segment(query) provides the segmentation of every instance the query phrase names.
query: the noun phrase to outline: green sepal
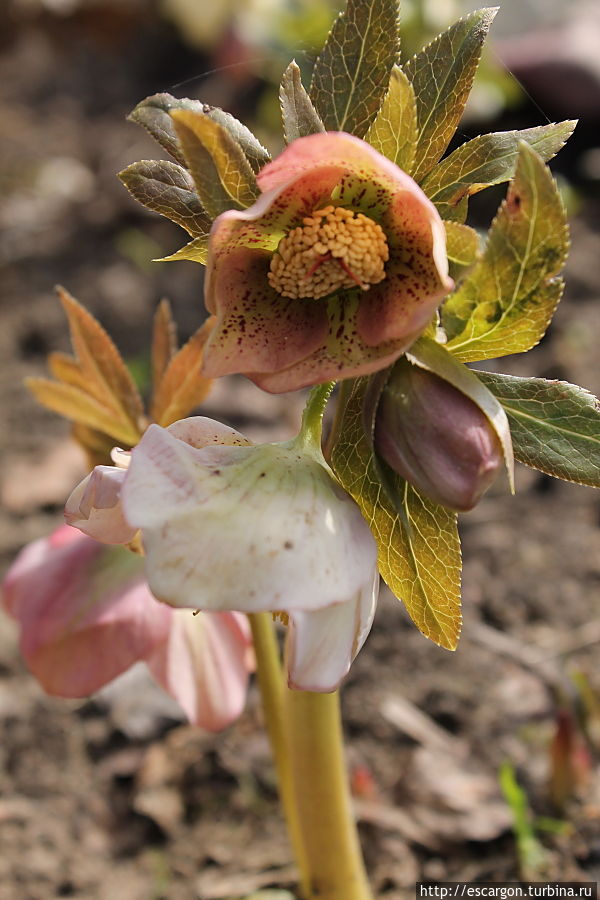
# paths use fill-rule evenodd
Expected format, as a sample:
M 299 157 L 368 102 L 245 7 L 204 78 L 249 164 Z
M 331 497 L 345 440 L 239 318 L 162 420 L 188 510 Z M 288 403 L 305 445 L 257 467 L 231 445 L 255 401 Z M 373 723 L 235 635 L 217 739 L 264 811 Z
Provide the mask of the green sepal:
M 598 488 L 600 484 L 600 404 L 597 398 L 585 389 L 567 382 L 478 372 L 481 381 L 498 399 L 505 409 L 511 428 L 515 458 L 526 465 L 561 479 Z
M 519 152 L 519 141 L 525 141 L 547 162 L 561 149 L 574 130 L 577 121 L 569 120 L 563 122 L 518 131 L 498 132 L 479 136 L 463 144 L 435 167 L 422 183 L 422 188 L 435 205 L 443 219 L 463 221 L 467 211 L 465 200 L 470 196 L 492 185 L 508 181 L 514 174 Z
M 412 174 L 416 181 L 423 179 L 441 157 L 453 136 L 463 112 L 480 58 L 484 42 L 497 11 L 495 7 L 476 11 L 458 21 L 407 62 L 403 68 L 414 89 L 417 109 L 418 131 L 415 169 Z
M 339 15 L 315 64 L 309 95 L 326 129 L 347 132 L 362 138 L 375 118 L 388 89 L 391 70 L 398 58 L 399 44 L 397 0 L 347 0 L 345 9 Z
M 132 164 L 117 175 L 133 197 L 145 207 L 164 216 L 182 227 L 193 237 L 208 233 L 211 226 L 211 220 L 200 202 L 193 179 L 183 167 L 173 162 L 162 160 L 148 161 L 144 160 Z
M 302 83 L 300 69 L 293 59 L 282 76 L 279 92 L 280 105 L 282 116 L 284 136 L 287 144 L 298 138 L 325 131 L 325 128 Z
M 393 593 L 403 601 L 411 618 L 424 635 L 447 649 L 455 649 L 460 631 L 460 584 L 461 554 L 455 514 L 429 501 L 396 475 L 396 492 L 404 512 L 403 518 L 395 510 L 381 486 L 364 426 L 363 409 L 368 378 L 360 378 L 352 382 L 344 382 L 339 400 L 342 412 L 331 454 L 332 468 L 343 487 L 356 501 L 371 529 L 378 546 L 380 572 Z
M 489 231 L 485 248 L 480 259 L 442 307 L 442 322 L 449 339 L 447 347 L 460 361 L 469 362 L 526 351 L 537 344 L 544 334 L 562 294 L 563 282 L 557 275 L 563 267 L 568 249 L 568 233 L 565 212 L 557 186 L 544 162 L 528 144 L 521 142 L 516 172 L 504 201 Z

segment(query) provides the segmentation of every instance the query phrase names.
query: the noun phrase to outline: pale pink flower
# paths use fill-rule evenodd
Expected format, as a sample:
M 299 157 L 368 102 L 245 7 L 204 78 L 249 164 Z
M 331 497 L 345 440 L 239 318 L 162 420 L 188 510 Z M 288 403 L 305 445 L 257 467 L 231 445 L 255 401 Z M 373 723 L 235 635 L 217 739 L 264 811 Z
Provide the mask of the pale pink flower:
M 7 612 L 21 624 L 20 649 L 31 671 L 47 693 L 67 697 L 84 697 L 96 691 L 140 660 L 145 662 L 158 682 L 181 706 L 191 721 L 213 731 L 227 726 L 243 710 L 250 663 L 250 635 L 245 617 L 229 612 L 194 615 L 188 610 L 173 610 L 154 599 L 145 580 L 142 558 L 121 547 L 108 547 L 64 525 L 47 538 L 40 539 L 23 548 L 8 572 L 3 585 L 3 601 Z
M 215 220 L 210 237 L 205 297 L 208 310 L 216 315 L 216 323 L 204 350 L 204 373 L 209 377 L 242 372 L 267 391 L 290 391 L 308 385 L 367 374 L 388 366 L 404 352 L 424 330 L 444 296 L 454 287 L 449 277 L 444 226 L 434 206 L 412 178 L 362 140 L 345 133 L 319 133 L 295 140 L 256 176 L 262 194 L 250 209 L 226 211 Z

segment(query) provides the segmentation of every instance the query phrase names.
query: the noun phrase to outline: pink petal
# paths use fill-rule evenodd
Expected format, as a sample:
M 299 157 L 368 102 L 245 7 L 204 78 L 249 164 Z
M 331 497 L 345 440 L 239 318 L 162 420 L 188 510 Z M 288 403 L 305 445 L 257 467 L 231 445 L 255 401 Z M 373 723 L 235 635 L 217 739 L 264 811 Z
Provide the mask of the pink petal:
M 172 612 L 152 598 L 144 579 L 142 559 L 122 548 L 106 547 L 70 528 L 73 539 L 65 540 L 65 525 L 49 538 L 38 540 L 23 549 L 9 570 L 4 585 L 5 607 L 21 624 L 21 651 L 31 671 L 48 693 L 69 697 L 85 696 L 95 691 L 153 651 L 167 636 Z
M 336 690 L 365 641 L 373 622 L 379 587 L 379 576 L 377 570 L 370 582 L 365 584 L 353 599 L 321 610 L 308 612 L 291 611 L 288 637 L 286 644 L 286 660 L 289 687 L 294 689 L 319 692 L 328 692 Z
M 169 639 L 147 661 L 150 671 L 157 681 L 183 708 L 190 722 L 210 731 L 218 731 L 226 727 L 241 714 L 245 704 L 249 667 L 248 662 L 251 643 L 246 617 L 233 613 L 200 613 L 195 617 L 190 610 L 176 610 L 173 615 Z
M 131 528 L 124 518 L 120 502 L 120 494 L 127 470 L 112 466 L 97 466 L 74 490 L 68 498 L 65 508 L 65 521 L 96 540 L 109 544 L 121 544 L 130 542 L 136 534 L 136 528 Z

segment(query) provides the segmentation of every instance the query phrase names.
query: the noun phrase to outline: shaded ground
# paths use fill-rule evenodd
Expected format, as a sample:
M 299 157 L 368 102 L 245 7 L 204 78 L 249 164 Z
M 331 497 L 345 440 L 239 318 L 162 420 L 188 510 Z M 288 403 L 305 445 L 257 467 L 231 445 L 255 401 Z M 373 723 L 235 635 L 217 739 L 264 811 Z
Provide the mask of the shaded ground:
M 366 856 L 380 898 L 412 898 L 415 880 L 515 880 L 520 866 L 496 775 L 501 762 L 510 759 L 537 815 L 558 815 L 568 824 L 561 834 L 540 834 L 547 853 L 538 877 L 600 880 L 600 787 L 597 750 L 591 749 L 577 795 L 562 813 L 553 808 L 549 791 L 549 746 L 557 715 L 556 684 L 571 698 L 567 672 L 585 672 L 595 696 L 600 696 L 597 644 L 600 639 L 600 501 L 598 494 L 520 469 L 515 499 L 500 485 L 463 522 L 465 627 L 459 651 L 449 655 L 418 635 L 399 604 L 385 594 L 371 635 L 343 690 L 350 762 Z M 96 312 L 132 361 L 142 357 L 155 304 L 165 291 L 171 298 L 183 333 L 188 335 L 201 319 L 200 268 L 190 263 L 148 265 L 148 259 L 179 246 L 178 229 L 144 214 L 130 201 L 113 174 L 129 162 L 155 153 L 150 143 L 122 118 L 139 98 L 207 65 L 181 48 L 174 33 L 152 15 L 141 25 L 131 4 L 132 21 L 112 10 L 103 30 L 85 18 L 58 22 L 48 14 L 15 19 L 0 57 L 0 120 L 8 127 L 0 149 L 1 223 L 10 228 L 3 243 L 0 279 L 0 399 L 2 468 L 0 550 L 4 566 L 24 542 L 49 532 L 59 520 L 63 498 L 80 475 L 82 463 L 67 441 L 68 426 L 36 406 L 20 383 L 25 375 L 43 373 L 47 351 L 67 348 L 65 323 L 51 288 L 59 280 Z M 240 895 L 263 886 L 293 887 L 294 871 L 277 808 L 273 773 L 254 688 L 242 719 L 216 738 L 191 729 L 139 671 L 97 699 L 76 703 L 44 697 L 20 662 L 13 623 L 0 619 L 0 900 L 44 900 L 53 896 L 93 900 L 209 900 Z M 526 358 L 503 360 L 502 371 L 571 379 L 600 394 L 600 214 L 589 198 L 574 226 L 567 294 L 547 340 Z M 239 378 L 218 385 L 205 410 L 262 440 L 290 435 L 298 421 L 299 401 L 265 396 Z M 203 84 L 202 98 L 235 108 L 232 85 L 216 77 Z

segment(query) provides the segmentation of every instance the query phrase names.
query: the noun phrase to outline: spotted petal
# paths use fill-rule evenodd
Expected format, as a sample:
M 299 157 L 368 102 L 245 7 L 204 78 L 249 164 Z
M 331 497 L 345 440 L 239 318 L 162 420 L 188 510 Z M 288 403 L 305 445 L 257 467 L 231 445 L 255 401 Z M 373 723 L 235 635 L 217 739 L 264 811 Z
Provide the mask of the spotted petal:
M 269 391 L 284 392 L 319 382 L 367 374 L 388 365 L 409 347 L 424 329 L 442 298 L 452 289 L 445 249 L 445 231 L 436 209 L 413 179 L 363 141 L 344 133 L 320 133 L 297 139 L 259 172 L 258 183 L 263 193 L 251 208 L 241 211 L 230 210 L 216 219 L 211 230 L 206 287 L 206 306 L 218 319 L 205 348 L 204 371 L 209 378 L 240 371 Z M 381 225 L 387 237 L 390 254 L 385 280 L 367 290 L 344 290 L 323 301 L 282 297 L 266 280 L 271 258 L 282 237 L 313 211 L 331 201 L 368 216 Z

